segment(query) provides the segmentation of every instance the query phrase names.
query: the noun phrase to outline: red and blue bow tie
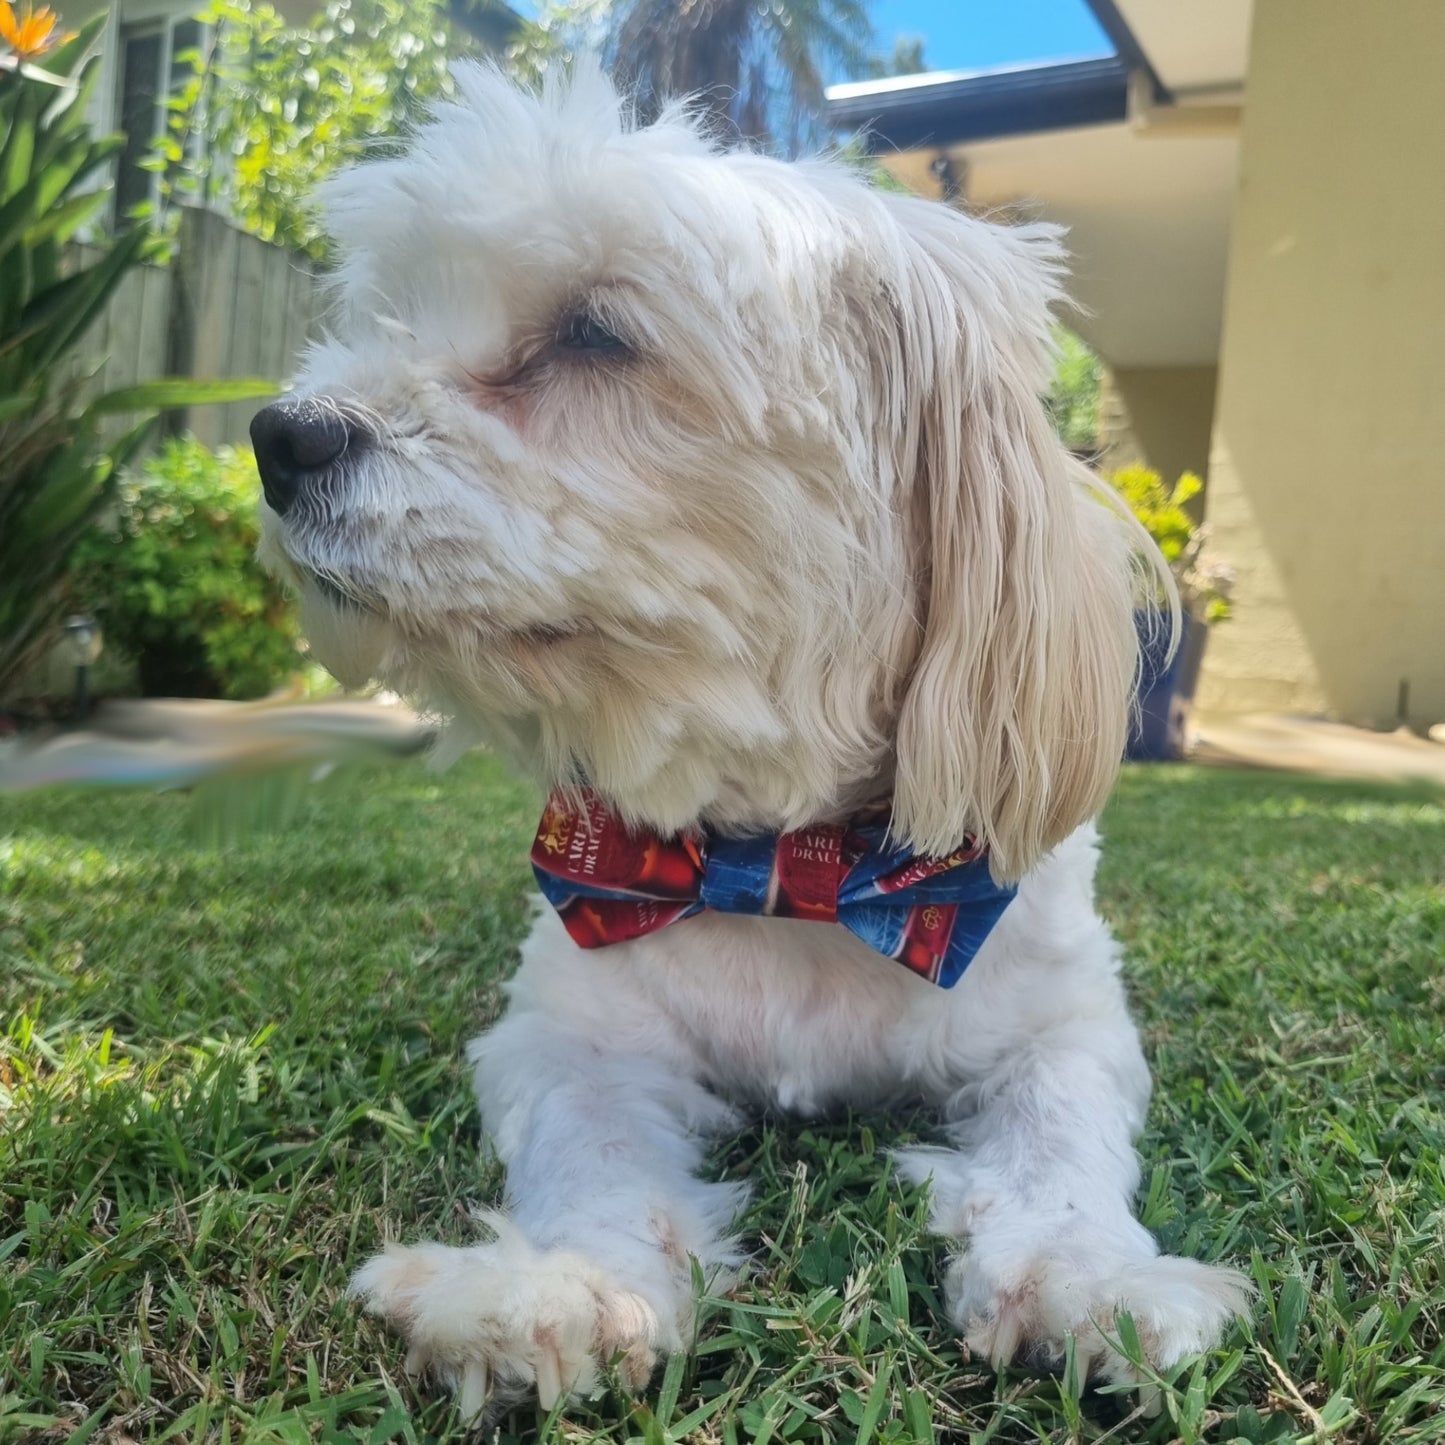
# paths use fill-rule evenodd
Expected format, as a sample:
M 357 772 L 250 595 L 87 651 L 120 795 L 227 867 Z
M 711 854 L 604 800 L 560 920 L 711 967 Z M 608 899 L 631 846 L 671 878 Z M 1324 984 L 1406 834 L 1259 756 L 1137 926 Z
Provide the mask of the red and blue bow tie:
M 888 843 L 886 818 L 863 815 L 843 825 L 826 824 L 777 835 L 730 838 L 710 832 L 667 839 L 627 827 L 591 790 L 579 792 L 580 809 L 557 793 L 548 802 L 530 855 L 539 887 L 578 946 L 591 949 L 636 938 L 704 911 L 806 919 L 841 924 L 875 950 L 943 988 L 954 986 L 1017 891 L 992 881 L 984 852 L 970 840 L 946 858 L 922 858 Z

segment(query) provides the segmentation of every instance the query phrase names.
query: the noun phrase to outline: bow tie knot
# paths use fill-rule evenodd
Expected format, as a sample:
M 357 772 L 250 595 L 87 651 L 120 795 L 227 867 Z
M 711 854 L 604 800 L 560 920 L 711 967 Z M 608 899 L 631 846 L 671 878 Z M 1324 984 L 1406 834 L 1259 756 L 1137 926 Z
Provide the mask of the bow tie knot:
M 633 939 L 705 911 L 839 923 L 877 951 L 944 988 L 956 983 L 1016 892 L 992 881 L 984 852 L 970 839 L 947 858 L 919 857 L 889 844 L 885 820 L 863 813 L 844 824 L 822 824 L 781 834 L 730 838 L 709 831 L 666 838 L 627 826 L 592 791 L 583 789 L 576 808 L 559 792 L 549 798 L 530 854 L 538 884 L 577 944 L 588 949 Z

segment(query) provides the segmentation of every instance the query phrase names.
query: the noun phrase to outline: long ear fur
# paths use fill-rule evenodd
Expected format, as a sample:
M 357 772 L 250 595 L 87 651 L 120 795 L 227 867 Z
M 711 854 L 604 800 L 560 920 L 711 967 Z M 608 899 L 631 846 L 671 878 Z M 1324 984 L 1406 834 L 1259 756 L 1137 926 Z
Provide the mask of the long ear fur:
M 1101 498 L 1094 478 L 1056 441 L 1040 399 L 1051 355 L 1050 306 L 1057 299 L 1063 266 L 1059 231 L 1047 226 L 1000 228 L 935 204 L 901 201 L 908 248 L 907 290 L 900 305 L 905 371 L 917 393 L 906 401 L 905 445 L 915 448 L 914 522 L 921 560 L 922 643 L 899 719 L 893 817 L 896 836 L 923 853 L 946 854 L 968 833 L 987 845 L 996 877 L 1014 879 L 1103 806 L 1121 761 L 1138 657 L 1132 612 L 1141 560 L 1170 598 L 1174 589 L 1162 559 L 1134 520 Z

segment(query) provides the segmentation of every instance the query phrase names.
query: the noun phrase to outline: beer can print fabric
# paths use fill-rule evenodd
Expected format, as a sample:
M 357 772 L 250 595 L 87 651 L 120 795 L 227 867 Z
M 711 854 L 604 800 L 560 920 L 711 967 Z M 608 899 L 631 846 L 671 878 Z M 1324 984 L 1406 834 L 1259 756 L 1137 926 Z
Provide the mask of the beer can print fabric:
M 549 798 L 530 856 L 538 884 L 577 944 L 589 949 L 636 938 L 704 911 L 793 918 L 842 925 L 879 953 L 943 988 L 956 984 L 1017 891 L 993 882 L 984 853 L 969 840 L 947 858 L 925 858 L 888 844 L 886 820 L 875 812 L 840 825 L 826 824 L 777 835 L 731 838 L 710 834 L 664 838 L 626 824 L 588 788 Z

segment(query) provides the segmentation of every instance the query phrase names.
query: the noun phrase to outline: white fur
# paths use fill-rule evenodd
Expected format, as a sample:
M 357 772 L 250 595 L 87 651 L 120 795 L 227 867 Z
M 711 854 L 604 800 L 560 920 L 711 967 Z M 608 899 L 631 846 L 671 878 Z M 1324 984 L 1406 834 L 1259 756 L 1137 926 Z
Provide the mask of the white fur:
M 472 1046 L 484 1123 L 509 1171 L 506 1216 L 492 1216 L 495 1241 L 470 1249 L 394 1248 L 361 1270 L 355 1288 L 476 1411 L 496 1385 L 587 1391 L 614 1353 L 634 1383 L 690 1337 L 694 1261 L 716 1279 L 740 1262 L 729 1230 L 743 1191 L 699 1178 L 706 1136 L 762 1103 L 801 1112 L 920 1099 L 941 1111 L 948 1147 L 902 1154 L 906 1174 L 933 1181 L 935 1227 L 960 1245 L 946 1299 L 970 1343 L 994 1360 L 1060 1357 L 1066 1335 L 1117 1377 L 1101 1333 L 1127 1307 L 1159 1366 L 1213 1344 L 1246 1295 L 1237 1274 L 1161 1256 L 1130 1210 L 1149 1078 L 1117 975 L 1118 952 L 1093 907 L 1094 816 L 1116 772 L 1136 659 L 1132 615 L 1141 538 L 1051 437 L 1040 402 L 1061 253 L 1051 228 L 1002 229 L 944 207 L 876 193 L 840 166 L 715 153 L 679 111 L 637 130 L 595 71 L 532 98 L 473 68 L 406 158 L 363 166 L 330 187 L 329 220 L 342 251 L 334 335 L 312 352 L 300 388 L 368 428 L 373 440 L 265 527 L 265 555 L 303 589 L 312 644 L 343 678 L 379 677 L 424 697 L 555 786 L 585 777 L 626 817 L 659 828 L 781 829 L 844 816 L 863 801 L 891 796 L 896 834 L 929 852 L 981 835 L 1000 877 L 1022 878 L 1019 895 L 957 989 L 940 993 L 829 925 L 706 915 L 632 944 L 584 954 L 547 915 L 529 938 L 504 1020 Z M 583 311 L 625 340 L 627 352 L 578 354 L 557 339 Z

